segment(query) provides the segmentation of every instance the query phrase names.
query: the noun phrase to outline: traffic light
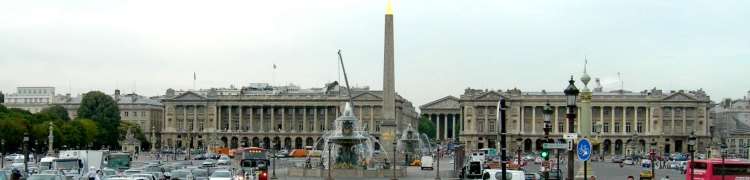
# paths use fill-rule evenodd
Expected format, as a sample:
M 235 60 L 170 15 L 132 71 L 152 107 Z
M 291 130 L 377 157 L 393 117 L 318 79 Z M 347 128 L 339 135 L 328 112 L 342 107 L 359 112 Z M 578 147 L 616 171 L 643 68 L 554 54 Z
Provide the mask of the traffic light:
M 547 149 L 543 149 L 540 154 L 543 159 L 544 157 L 544 160 L 549 160 L 549 153 Z

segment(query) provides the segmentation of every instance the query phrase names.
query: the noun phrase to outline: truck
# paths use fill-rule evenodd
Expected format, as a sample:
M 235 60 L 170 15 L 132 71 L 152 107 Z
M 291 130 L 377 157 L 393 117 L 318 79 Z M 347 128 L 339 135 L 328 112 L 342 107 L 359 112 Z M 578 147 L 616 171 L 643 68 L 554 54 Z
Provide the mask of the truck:
M 95 150 L 60 150 L 58 159 L 54 159 L 52 162 L 52 167 L 57 170 L 60 170 L 67 179 L 71 179 L 76 180 L 81 178 L 88 170 L 87 168 L 92 167 L 95 169 L 99 169 L 102 167 L 103 161 L 104 152 Z

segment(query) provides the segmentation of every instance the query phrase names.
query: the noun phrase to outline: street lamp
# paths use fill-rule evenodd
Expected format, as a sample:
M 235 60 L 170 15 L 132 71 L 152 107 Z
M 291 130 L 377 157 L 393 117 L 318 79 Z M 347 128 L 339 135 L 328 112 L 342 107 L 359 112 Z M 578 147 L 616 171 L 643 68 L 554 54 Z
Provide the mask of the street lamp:
M 438 154 L 437 159 L 437 167 L 436 176 L 435 180 L 440 180 L 441 178 L 439 173 L 440 169 L 440 162 L 441 154 Z M 438 141 L 437 139 L 438 149 L 441 149 L 442 147 L 442 143 L 439 139 Z
M 28 150 L 29 136 L 28 132 L 26 132 L 23 134 L 24 150 L 24 171 L 28 173 Z
M 331 157 L 332 145 L 332 141 L 329 140 L 327 143 L 328 145 L 328 159 L 327 157 L 328 165 L 328 175 L 326 179 L 327 180 L 333 180 L 332 176 L 331 175 L 331 171 L 333 167 L 331 162 L 332 156 Z
M 689 164 L 690 168 L 690 178 L 693 179 L 694 177 L 694 169 L 692 168 L 696 167 L 694 165 L 694 156 L 696 147 L 696 138 L 693 131 L 690 136 L 689 135 L 688 141 L 690 156 L 690 160 Z
M 549 100 L 546 104 L 545 108 L 543 109 L 544 127 L 544 136 L 543 140 L 545 144 L 549 142 L 549 133 L 551 129 L 550 126 L 550 122 L 551 116 L 553 111 L 550 105 Z M 544 159 L 544 164 L 543 162 L 542 167 L 546 167 L 544 169 L 544 179 L 549 179 L 549 168 L 548 170 L 549 162 L 549 150 L 547 149 L 543 149 L 541 153 Z M 544 166 L 547 165 L 547 167 Z
M 652 138 L 652 142 L 650 143 L 650 147 L 651 153 L 650 151 L 651 158 L 651 162 L 650 164 L 652 172 L 652 177 L 656 178 L 655 168 L 656 158 L 655 160 L 656 144 L 656 140 Z
M 567 87 L 564 91 L 566 98 L 566 103 L 568 108 L 568 112 L 567 116 L 568 120 L 568 133 L 575 133 L 574 128 L 574 122 L 577 115 L 577 105 L 576 105 L 579 92 L 580 92 L 574 84 L 573 75 L 571 78 Z M 568 151 L 568 162 L 567 175 L 568 179 L 574 179 L 574 164 L 574 159 L 575 149 Z
M 277 157 L 275 154 L 274 156 L 273 169 L 273 173 L 271 178 L 269 179 L 278 179 L 276 175 L 276 171 L 275 167 L 277 159 Z M 277 139 L 275 139 L 274 142 L 274 148 L 279 144 L 279 140 Z
M 518 165 L 521 166 L 521 157 L 522 149 L 521 149 L 523 144 L 523 140 L 520 133 L 518 133 L 517 136 L 516 140 L 515 138 L 517 145 L 517 160 L 516 160 Z
M 397 180 L 396 175 L 396 157 L 397 143 L 395 139 L 392 143 L 393 147 L 393 175 L 391 179 L 392 180 Z

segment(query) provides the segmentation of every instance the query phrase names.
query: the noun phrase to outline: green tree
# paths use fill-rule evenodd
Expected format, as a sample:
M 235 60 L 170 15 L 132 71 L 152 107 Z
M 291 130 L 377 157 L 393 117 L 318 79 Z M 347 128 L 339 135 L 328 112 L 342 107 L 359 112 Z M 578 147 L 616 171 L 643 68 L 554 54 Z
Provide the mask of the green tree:
M 84 136 L 86 136 L 84 132 L 83 131 L 83 126 L 80 121 L 69 121 L 64 124 L 61 128 L 61 129 L 63 136 L 63 144 L 65 144 L 72 148 L 78 149 L 83 147 L 80 145 L 84 145 Z
M 419 124 L 418 129 L 421 135 L 423 133 L 427 135 L 430 139 L 434 139 L 436 135 L 436 125 L 429 119 L 425 117 L 421 117 L 419 120 Z
M 0 91 L 0 103 L 4 103 L 4 95 L 2 91 Z
M 37 114 L 40 114 L 51 115 L 53 119 L 54 118 L 59 118 L 63 120 L 70 120 L 68 112 L 63 106 L 59 105 L 53 105 L 55 106 L 48 107 L 44 109 Z
M 118 131 L 118 127 L 120 124 L 120 120 L 119 109 L 116 102 L 109 96 L 99 91 L 92 91 L 85 94 L 81 102 L 81 104 L 77 112 L 78 117 L 82 119 L 91 119 L 96 123 L 99 130 L 98 136 L 95 143 L 95 147 L 101 147 L 101 145 L 107 145 L 111 147 L 119 147 L 118 142 L 111 139 L 113 137 L 120 137 L 120 131 Z

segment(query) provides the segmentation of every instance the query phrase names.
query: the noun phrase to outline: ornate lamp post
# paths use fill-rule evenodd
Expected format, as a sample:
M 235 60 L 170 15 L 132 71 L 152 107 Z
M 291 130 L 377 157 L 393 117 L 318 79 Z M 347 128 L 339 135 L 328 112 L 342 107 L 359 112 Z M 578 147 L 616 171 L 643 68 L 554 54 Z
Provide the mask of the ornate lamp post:
M 650 164 L 652 172 L 652 177 L 654 177 L 654 179 L 656 175 L 655 170 L 655 166 L 656 160 L 655 156 L 656 150 L 656 140 L 652 139 L 652 143 L 651 141 L 650 146 L 651 164 Z
M 435 180 L 440 180 L 441 178 L 439 173 L 440 169 L 440 159 L 442 154 L 438 154 L 437 159 L 437 167 L 436 176 Z M 441 149 L 442 147 L 442 142 L 439 140 L 437 140 L 438 149 Z
M 523 145 L 523 139 L 521 137 L 520 133 L 517 134 L 516 143 L 518 148 L 517 149 L 517 163 L 519 166 L 520 168 L 521 164 L 521 157 L 522 149 L 521 149 Z
M 549 102 L 547 102 L 545 108 L 543 109 L 544 127 L 544 136 L 543 140 L 545 144 L 549 142 L 549 133 L 551 129 L 550 124 L 551 114 L 552 116 L 553 111 L 551 107 Z M 549 162 L 549 150 L 542 150 L 548 153 L 546 155 L 544 158 L 544 163 L 542 166 L 544 167 L 545 163 L 548 166 L 544 168 L 545 169 L 544 174 L 544 179 L 549 179 L 549 168 L 548 170 Z
M 694 172 L 693 168 L 696 166 L 692 165 L 695 163 L 694 160 L 695 151 L 696 147 L 696 138 L 693 131 L 689 137 L 688 140 L 688 146 L 690 154 L 690 161 L 688 165 L 690 166 L 690 179 L 694 179 Z
M 24 152 L 24 171 L 28 173 L 28 150 L 29 136 L 28 132 L 26 132 L 23 134 Z
M 275 154 L 274 156 L 273 169 L 273 173 L 271 178 L 269 179 L 278 179 L 276 175 L 276 171 L 275 167 L 277 159 L 277 157 Z M 275 149 L 277 145 L 278 147 L 279 141 L 280 140 L 276 139 L 274 140 L 274 144 L 272 148 Z
M 54 140 L 53 129 L 53 124 L 50 120 L 48 130 L 49 130 L 48 141 L 48 145 L 47 156 L 54 156 L 53 144 Z
M 328 145 L 328 159 L 327 157 L 328 165 L 328 174 L 326 180 L 333 180 L 332 175 L 331 177 L 331 172 L 333 167 L 331 162 L 332 156 L 331 157 L 332 145 L 332 141 L 329 140 L 327 143 Z
M 396 175 L 396 154 L 397 146 L 396 148 L 397 143 L 395 139 L 392 143 L 393 147 L 393 175 L 391 179 L 392 180 L 397 180 Z
M 580 91 L 575 87 L 574 82 L 572 75 L 568 86 L 564 91 L 566 98 L 566 103 L 568 108 L 568 112 L 567 116 L 568 120 L 568 133 L 575 133 L 574 128 L 574 122 L 577 115 L 577 101 L 578 95 Z M 568 160 L 567 179 L 574 179 L 574 163 L 575 149 L 568 152 Z

